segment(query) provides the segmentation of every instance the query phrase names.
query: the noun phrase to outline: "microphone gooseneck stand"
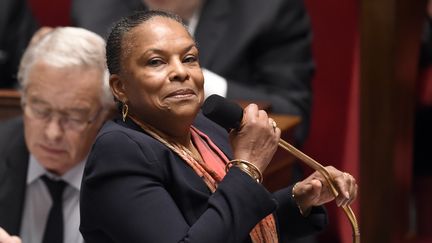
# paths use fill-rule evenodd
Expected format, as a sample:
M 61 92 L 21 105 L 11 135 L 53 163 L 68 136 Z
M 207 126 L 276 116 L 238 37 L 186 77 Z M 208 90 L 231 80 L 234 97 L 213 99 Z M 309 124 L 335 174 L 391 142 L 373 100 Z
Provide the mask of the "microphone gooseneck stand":
M 281 147 L 306 164 L 313 169 L 319 172 L 326 180 L 330 187 L 334 197 L 338 197 L 338 192 L 330 175 L 326 168 L 319 163 L 302 152 L 284 140 L 280 139 L 279 146 Z M 360 243 L 360 232 L 357 220 L 355 215 L 353 211 L 349 205 L 347 206 L 341 206 L 347 216 L 351 224 L 353 235 L 353 243 Z

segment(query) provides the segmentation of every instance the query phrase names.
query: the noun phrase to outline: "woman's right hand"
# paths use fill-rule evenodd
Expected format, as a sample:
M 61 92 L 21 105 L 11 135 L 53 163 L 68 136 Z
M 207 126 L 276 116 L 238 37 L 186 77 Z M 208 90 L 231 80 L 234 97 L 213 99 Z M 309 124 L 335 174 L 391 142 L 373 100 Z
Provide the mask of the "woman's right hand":
M 242 122 L 238 130 L 233 130 L 230 134 L 231 143 L 235 159 L 242 159 L 254 164 L 262 173 L 264 171 L 271 160 L 277 148 L 281 133 L 281 131 L 276 125 L 273 119 L 268 117 L 268 115 L 264 110 L 260 110 L 256 104 L 250 104 L 245 108 Z

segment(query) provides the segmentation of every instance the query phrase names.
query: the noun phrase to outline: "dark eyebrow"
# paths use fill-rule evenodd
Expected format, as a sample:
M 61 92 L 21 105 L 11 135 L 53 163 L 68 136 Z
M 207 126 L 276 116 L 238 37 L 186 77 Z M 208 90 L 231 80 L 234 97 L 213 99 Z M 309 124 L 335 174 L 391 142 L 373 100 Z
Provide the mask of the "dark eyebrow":
M 198 51 L 198 49 L 195 43 L 192 44 L 185 48 L 184 49 L 183 51 L 185 52 L 189 51 L 195 47 L 195 49 L 197 49 Z
M 151 48 L 147 50 L 141 55 L 140 59 L 148 53 L 150 52 L 159 53 L 163 53 L 165 52 L 161 49 L 155 48 Z M 189 51 L 195 47 L 198 51 L 198 49 L 195 43 L 193 43 L 187 46 L 188 47 L 183 48 L 182 52 L 185 52 Z

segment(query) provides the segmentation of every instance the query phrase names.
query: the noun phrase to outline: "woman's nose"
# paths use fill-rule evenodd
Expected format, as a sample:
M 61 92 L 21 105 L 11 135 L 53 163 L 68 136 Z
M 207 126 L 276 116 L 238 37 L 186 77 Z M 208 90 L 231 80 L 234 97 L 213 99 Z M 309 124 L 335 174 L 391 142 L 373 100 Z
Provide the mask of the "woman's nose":
M 188 79 L 189 78 L 189 74 L 187 69 L 184 65 L 180 60 L 176 61 L 173 61 L 171 65 L 172 67 L 170 75 L 169 74 L 170 81 L 175 81 L 182 82 Z

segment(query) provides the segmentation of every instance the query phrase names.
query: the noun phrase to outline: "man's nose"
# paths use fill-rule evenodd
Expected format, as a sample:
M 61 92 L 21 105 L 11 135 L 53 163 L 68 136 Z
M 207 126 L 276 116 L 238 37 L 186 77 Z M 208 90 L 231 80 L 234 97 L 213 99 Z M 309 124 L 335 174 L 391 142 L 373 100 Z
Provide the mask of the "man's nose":
M 45 129 L 45 136 L 51 141 L 56 141 L 60 139 L 64 132 L 63 128 L 61 124 L 61 118 L 51 117 L 52 118 L 48 120 Z

